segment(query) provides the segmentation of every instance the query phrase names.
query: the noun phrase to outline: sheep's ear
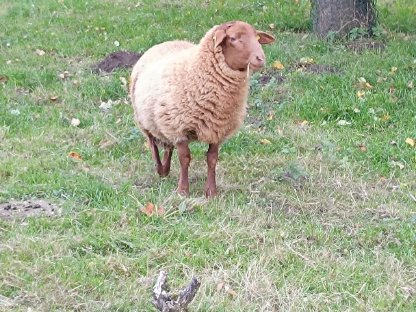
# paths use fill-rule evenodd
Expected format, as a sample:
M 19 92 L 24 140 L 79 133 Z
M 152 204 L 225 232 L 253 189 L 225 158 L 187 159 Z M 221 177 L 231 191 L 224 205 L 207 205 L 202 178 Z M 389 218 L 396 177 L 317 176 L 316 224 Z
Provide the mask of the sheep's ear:
M 270 44 L 274 42 L 275 40 L 275 38 L 271 35 L 265 32 L 259 31 L 257 31 L 257 35 L 258 41 L 260 44 Z
M 218 47 L 225 39 L 227 35 L 225 29 L 219 28 L 221 29 L 216 30 L 214 34 L 213 41 L 214 39 L 214 49 Z

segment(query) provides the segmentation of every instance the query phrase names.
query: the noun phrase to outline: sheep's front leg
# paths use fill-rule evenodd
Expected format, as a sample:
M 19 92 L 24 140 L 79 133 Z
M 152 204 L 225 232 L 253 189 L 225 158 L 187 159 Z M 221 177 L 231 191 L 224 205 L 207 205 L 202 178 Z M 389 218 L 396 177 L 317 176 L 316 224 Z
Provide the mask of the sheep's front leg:
M 189 195 L 189 187 L 188 170 L 191 159 L 191 155 L 190 150 L 188 144 L 188 142 L 181 142 L 176 145 L 178 151 L 178 155 L 180 164 L 180 175 L 178 185 L 178 193 L 182 195 Z
M 216 166 L 218 158 L 219 144 L 209 144 L 209 148 L 207 152 L 207 158 L 208 172 L 207 179 L 205 187 L 205 196 L 208 197 L 212 197 L 217 195 L 216 178 Z

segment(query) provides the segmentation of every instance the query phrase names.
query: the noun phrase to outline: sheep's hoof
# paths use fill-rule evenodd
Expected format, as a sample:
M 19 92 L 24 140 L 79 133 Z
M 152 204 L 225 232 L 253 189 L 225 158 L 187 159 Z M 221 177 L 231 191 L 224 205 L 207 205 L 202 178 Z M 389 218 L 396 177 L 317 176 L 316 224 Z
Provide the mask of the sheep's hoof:
M 217 194 L 217 189 L 215 188 L 206 188 L 205 191 L 205 195 L 207 198 L 211 198 L 217 196 L 218 192 Z
M 177 193 L 182 196 L 189 196 L 189 189 L 186 189 L 178 188 Z
M 169 169 L 166 168 L 162 166 L 156 166 L 156 171 L 160 177 L 167 177 L 169 174 Z

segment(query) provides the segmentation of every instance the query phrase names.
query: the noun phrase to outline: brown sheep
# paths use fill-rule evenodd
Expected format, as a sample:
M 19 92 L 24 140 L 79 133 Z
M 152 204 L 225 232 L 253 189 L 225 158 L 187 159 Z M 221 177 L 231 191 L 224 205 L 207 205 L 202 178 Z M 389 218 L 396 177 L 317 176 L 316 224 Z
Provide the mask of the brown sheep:
M 180 166 L 180 175 L 178 185 L 178 193 L 185 195 L 189 194 L 188 168 L 191 160 L 191 155 L 188 144 L 195 140 L 210 144 L 207 153 L 208 175 L 205 188 L 206 197 L 216 196 L 217 192 L 215 174 L 219 145 L 234 134 L 242 125 L 246 112 L 246 104 L 249 85 L 249 73 L 264 67 L 265 57 L 261 44 L 268 44 L 274 42 L 273 36 L 257 30 L 249 24 L 239 21 L 235 21 L 216 26 L 207 32 L 198 45 L 183 41 L 172 41 L 159 44 L 149 49 L 134 66 L 131 78 L 130 94 L 134 111 L 135 120 L 138 126 L 147 137 L 156 166 L 156 170 L 161 177 L 169 174 L 172 153 L 175 145 L 178 151 Z M 161 161 L 158 146 L 163 146 L 165 151 Z

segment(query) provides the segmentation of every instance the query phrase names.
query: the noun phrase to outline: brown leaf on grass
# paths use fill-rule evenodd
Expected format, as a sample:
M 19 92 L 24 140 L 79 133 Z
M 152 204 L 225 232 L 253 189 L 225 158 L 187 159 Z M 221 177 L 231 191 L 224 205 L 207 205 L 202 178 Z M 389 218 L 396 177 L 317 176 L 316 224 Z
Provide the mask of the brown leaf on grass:
M 369 90 L 373 88 L 373 86 L 368 83 L 364 77 L 360 77 L 358 80 L 358 83 L 356 84 L 356 88 L 360 90 Z
M 3 75 L 0 75 L 0 84 L 6 84 L 8 80 L 8 77 Z
M 278 60 L 274 61 L 274 62 L 272 66 L 277 69 L 280 70 L 284 69 L 284 65 L 279 61 Z
M 414 86 L 413 81 L 414 80 L 410 80 L 407 84 L 407 86 L 409 89 L 413 89 Z
M 151 216 L 154 214 L 155 207 L 153 203 L 149 202 L 146 206 L 141 208 L 140 211 L 150 217 Z
M 415 147 L 416 142 L 415 139 L 411 138 L 407 138 L 405 141 L 406 143 L 413 147 Z
M 358 147 L 359 148 L 361 152 L 366 152 L 367 151 L 367 147 L 363 144 L 359 144 Z
M 58 99 L 58 96 L 51 96 L 49 99 L 54 102 L 55 101 Z
M 69 157 L 76 160 L 82 160 L 82 157 L 79 153 L 75 152 L 71 152 L 68 154 L 68 158 Z
M 364 98 L 365 94 L 365 92 L 363 91 L 357 91 L 357 97 L 361 99 Z
M 383 115 L 381 119 L 386 122 L 390 120 L 390 115 L 387 113 Z
M 261 139 L 260 142 L 260 144 L 267 145 L 271 144 L 271 142 L 267 139 Z
M 163 206 L 156 207 L 153 203 L 149 202 L 146 206 L 141 208 L 140 211 L 145 214 L 149 217 L 154 216 L 152 215 L 162 216 L 165 214 L 165 210 Z

